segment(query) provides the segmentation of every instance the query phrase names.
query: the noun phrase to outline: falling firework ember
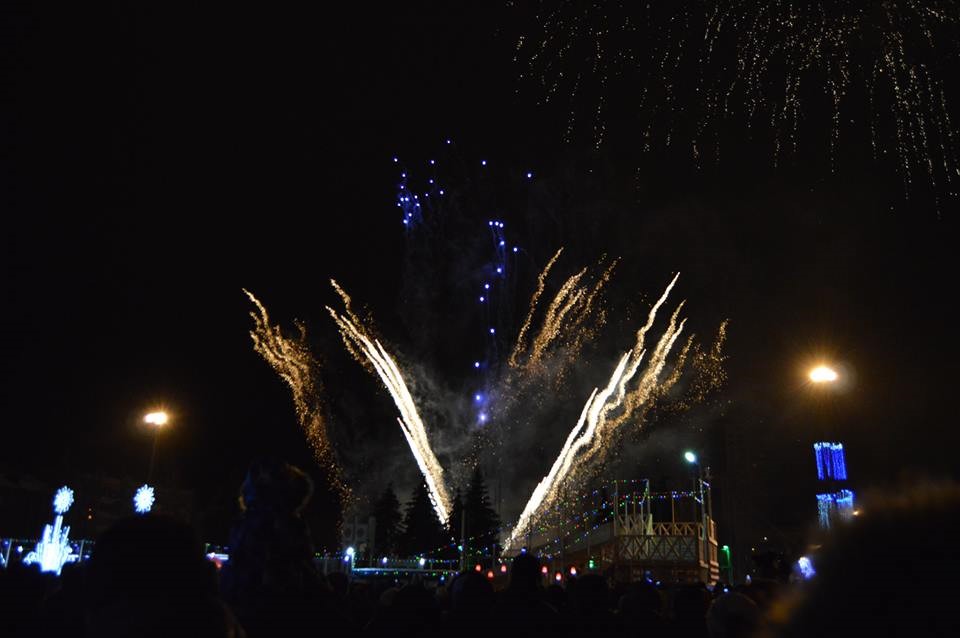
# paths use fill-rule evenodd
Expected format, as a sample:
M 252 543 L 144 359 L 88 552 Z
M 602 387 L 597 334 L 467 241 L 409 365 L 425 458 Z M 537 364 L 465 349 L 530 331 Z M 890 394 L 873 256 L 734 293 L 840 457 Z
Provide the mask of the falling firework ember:
M 758 3 L 735 0 L 683 1 L 664 3 L 581 3 L 559 0 L 539 5 L 530 28 L 518 39 L 515 56 L 522 81 L 532 83 L 543 102 L 566 102 L 568 113 L 565 137 L 569 141 L 575 130 L 587 128 L 598 147 L 606 136 L 611 86 L 618 81 L 628 83 L 634 100 L 628 107 L 641 123 L 644 151 L 656 146 L 687 145 L 697 166 L 709 147 L 720 158 L 720 131 L 732 125 L 769 140 L 774 165 L 786 153 L 797 153 L 802 140 L 824 139 L 831 170 L 836 170 L 840 140 L 868 140 L 875 161 L 891 160 L 908 193 L 918 176 L 953 196 L 958 167 L 947 82 L 960 52 L 960 8 L 950 0 L 907 0 L 812 2 L 805 0 L 766 0 Z

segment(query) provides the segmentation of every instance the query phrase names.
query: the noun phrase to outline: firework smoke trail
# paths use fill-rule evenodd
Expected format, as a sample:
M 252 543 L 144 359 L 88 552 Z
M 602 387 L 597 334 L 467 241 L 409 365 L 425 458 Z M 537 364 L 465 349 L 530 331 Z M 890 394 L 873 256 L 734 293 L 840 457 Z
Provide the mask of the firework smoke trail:
M 427 485 L 436 512 L 441 521 L 447 522 L 452 501 L 443 476 L 443 471 L 428 440 L 425 428 L 401 373 L 395 362 L 378 341 L 369 337 L 349 307 L 349 297 L 335 282 L 331 282 L 344 301 L 347 314 L 340 314 L 328 306 L 327 310 L 339 328 L 343 341 L 348 344 L 348 349 L 362 364 L 365 360 L 373 367 L 391 396 L 401 415 L 398 419 L 401 429 Z
M 649 312 L 647 322 L 637 333 L 635 346 L 622 356 L 603 391 L 594 390 L 587 401 L 577 423 L 571 431 L 550 471 L 536 487 L 503 549 L 509 549 L 527 534 L 531 524 L 545 511 L 549 511 L 558 500 L 567 481 L 604 449 L 615 429 L 630 418 L 636 410 L 644 404 L 657 386 L 657 381 L 675 341 L 683 330 L 684 322 L 676 323 L 683 304 L 679 305 L 672 315 L 668 326 L 659 341 L 635 390 L 627 391 L 628 385 L 638 372 L 645 355 L 644 344 L 647 333 L 654 323 L 657 312 L 666 300 L 677 280 L 677 274 Z M 618 418 L 610 420 L 610 416 L 618 410 L 622 410 Z
M 318 462 L 328 468 L 332 485 L 343 498 L 349 497 L 349 491 L 342 478 L 342 472 L 330 443 L 324 412 L 318 401 L 323 392 L 316 374 L 318 363 L 307 345 L 304 325 L 296 323 L 300 335 L 295 339 L 283 336 L 278 326 L 271 325 L 267 310 L 252 293 L 244 289 L 243 291 L 257 309 L 249 314 L 254 321 L 254 327 L 250 332 L 255 351 L 268 363 L 290 388 L 297 416 Z

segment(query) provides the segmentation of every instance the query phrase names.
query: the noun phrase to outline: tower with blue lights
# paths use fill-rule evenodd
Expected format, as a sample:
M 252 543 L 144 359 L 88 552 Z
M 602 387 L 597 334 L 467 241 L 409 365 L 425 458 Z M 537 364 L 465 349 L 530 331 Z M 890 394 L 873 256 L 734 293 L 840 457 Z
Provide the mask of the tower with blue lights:
M 839 442 L 820 441 L 813 444 L 818 479 L 820 487 L 817 496 L 819 526 L 823 529 L 830 529 L 834 522 L 848 520 L 853 516 L 854 506 L 854 493 L 845 485 L 848 478 L 843 444 Z

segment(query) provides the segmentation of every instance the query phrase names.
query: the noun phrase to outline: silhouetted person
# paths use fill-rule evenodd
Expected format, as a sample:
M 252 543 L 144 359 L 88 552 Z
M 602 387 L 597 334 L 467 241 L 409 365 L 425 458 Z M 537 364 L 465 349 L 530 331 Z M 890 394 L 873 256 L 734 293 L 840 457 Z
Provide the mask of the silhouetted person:
M 576 626 L 579 630 L 579 635 L 612 635 L 616 630 L 615 618 L 610 607 L 610 594 L 605 578 L 599 574 L 587 574 L 577 578 L 570 588 L 570 593 Z
M 88 568 L 89 601 L 87 619 L 87 635 L 96 637 L 131 636 L 242 636 L 243 632 L 216 593 L 216 585 L 197 538 L 190 526 L 170 518 L 152 514 L 120 520 L 112 526 L 97 540 Z
M 390 599 L 390 604 L 382 607 L 364 630 L 365 635 L 378 638 L 382 637 L 399 638 L 427 638 L 441 634 L 438 630 L 440 623 L 439 611 L 432 592 L 419 583 L 404 585 Z
M 664 635 L 666 630 L 662 613 L 663 607 L 662 599 L 659 591 L 653 584 L 645 581 L 631 583 L 619 600 L 617 613 L 619 621 L 621 635 L 628 636 L 658 637 Z
M 780 625 L 772 630 L 775 635 L 785 637 L 816 636 L 826 638 L 857 636 L 914 637 L 960 636 L 960 614 L 957 609 L 956 576 L 960 561 L 960 546 L 956 539 L 956 530 L 960 528 L 960 486 L 951 483 L 900 488 L 891 494 L 868 500 L 862 506 L 863 513 L 848 524 L 837 524 L 828 537 L 822 553 L 812 557 L 816 574 L 805 586 L 797 599 L 785 603 L 771 615 Z
M 243 513 L 230 531 L 229 558 L 221 573 L 221 590 L 225 599 L 234 609 L 251 638 L 266 636 L 300 636 L 315 635 L 341 623 L 339 614 L 328 606 L 333 596 L 314 564 L 314 549 L 308 527 L 300 515 L 312 495 L 313 483 L 304 472 L 283 462 L 271 459 L 258 461 L 252 464 L 241 487 L 240 505 Z
M 54 591 L 44 601 L 40 614 L 39 622 L 35 623 L 36 635 L 49 636 L 79 636 L 85 633 L 85 609 L 87 590 L 86 565 L 82 563 L 67 563 L 63 567 Z M 5 635 L 0 631 L 0 636 Z
M 508 635 L 518 635 L 522 634 L 535 635 L 554 633 L 558 627 L 558 617 L 555 609 L 546 602 L 541 582 L 541 575 L 539 561 L 529 554 L 520 554 L 512 560 L 509 585 L 499 596 L 496 602 L 494 615 L 498 621 L 504 623 L 503 632 Z
M 752 599 L 743 594 L 735 592 L 728 592 L 716 598 L 710 606 L 707 613 L 707 627 L 710 638 L 747 638 L 754 635 L 760 624 L 760 613 L 759 609 Z
M 555 582 L 549 585 L 545 591 L 545 600 L 552 609 L 561 616 L 565 616 L 568 610 L 568 595 L 566 590 L 559 584 Z
M 345 600 L 349 589 L 350 583 L 349 579 L 345 573 L 341 572 L 331 572 L 326 575 L 327 582 L 331 589 L 335 601 L 339 603 Z
M 15 563 L 6 568 L 0 568 L 0 636 L 17 636 L 24 635 L 40 617 L 40 610 L 48 580 L 36 566 L 28 566 L 21 563 Z
M 450 611 L 445 617 L 443 625 L 443 636 L 480 637 L 503 632 L 501 621 L 492 615 L 495 598 L 493 586 L 484 575 L 471 570 L 458 575 L 449 586 Z M 491 619 L 495 628 L 491 632 Z
M 672 634 L 678 638 L 706 638 L 707 634 L 706 621 L 706 613 L 710 601 L 708 591 L 701 585 L 684 585 L 677 588 L 673 593 L 673 611 Z

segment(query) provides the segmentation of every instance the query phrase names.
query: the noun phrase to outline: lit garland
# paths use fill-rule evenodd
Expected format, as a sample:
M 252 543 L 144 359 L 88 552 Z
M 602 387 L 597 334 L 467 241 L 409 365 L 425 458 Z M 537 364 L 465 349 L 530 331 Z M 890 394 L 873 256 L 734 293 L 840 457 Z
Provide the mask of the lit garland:
M 543 547 L 554 546 L 586 526 L 598 515 L 603 515 L 602 519 L 595 523 L 581 535 L 566 542 L 570 544 L 575 544 L 603 525 L 611 521 L 615 512 L 621 507 L 655 501 L 659 502 L 687 498 L 699 503 L 700 496 L 698 491 L 672 491 L 659 493 L 634 492 L 601 501 L 593 507 L 569 516 L 566 520 L 552 524 L 548 522 L 548 517 L 541 518 L 538 524 L 530 527 L 531 533 L 541 535 L 553 529 L 563 529 L 562 533 L 547 542 Z M 423 552 L 423 556 L 437 555 L 455 548 L 461 547 L 457 541 Z M 646 479 L 622 479 L 612 481 L 614 488 L 618 485 L 646 485 Z M 514 524 L 505 524 L 492 531 L 495 536 L 514 529 Z M 602 493 L 602 487 L 583 494 L 578 500 L 592 498 Z M 465 538 L 467 545 L 481 536 L 487 536 L 483 534 Z M 488 548 L 480 548 L 481 553 L 489 554 Z M 617 506 L 613 507 L 616 500 Z
M 830 529 L 834 520 L 838 518 L 842 521 L 848 521 L 852 518 L 854 509 L 854 493 L 850 490 L 844 489 L 834 493 L 825 493 L 817 494 L 818 510 L 818 518 L 819 524 L 822 529 Z
M 847 475 L 844 449 L 842 443 L 829 442 L 818 442 L 813 444 L 815 456 L 818 478 L 820 480 L 847 480 Z

